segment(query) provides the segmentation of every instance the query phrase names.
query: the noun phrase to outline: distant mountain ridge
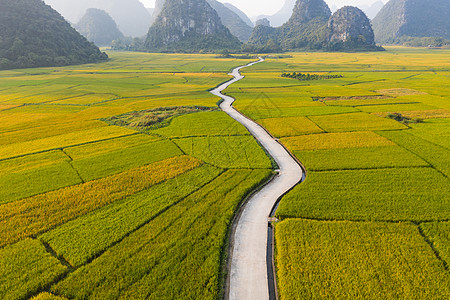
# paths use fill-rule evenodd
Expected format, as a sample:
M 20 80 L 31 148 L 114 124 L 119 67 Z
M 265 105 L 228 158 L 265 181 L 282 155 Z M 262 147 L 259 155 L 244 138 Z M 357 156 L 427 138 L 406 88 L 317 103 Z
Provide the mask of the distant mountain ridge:
M 97 62 L 107 59 L 107 55 L 101 52 L 96 46 L 89 42 L 80 34 L 57 12 L 40 0 L 1 0 L 0 19 L 0 69 L 60 66 Z
M 112 41 L 117 40 L 125 38 L 118 28 L 115 22 L 108 13 L 102 10 L 94 8 L 89 8 L 86 12 L 82 19 L 75 25 L 75 29 L 88 39 L 90 41 L 94 43 L 99 47 L 106 46 L 111 46 Z
M 403 36 L 418 37 L 440 37 L 450 39 L 450 0 L 429 0 L 425 1 L 417 0 L 390 0 L 381 10 L 373 20 L 373 25 L 377 41 L 382 42 L 394 42 L 399 38 Z
M 166 0 L 162 9 L 154 23 L 150 28 L 145 43 L 146 50 L 160 52 L 186 52 L 209 51 L 222 49 L 237 50 L 241 47 L 239 39 L 232 35 L 229 29 L 223 25 L 217 12 L 204 0 Z
M 123 34 L 127 36 L 138 37 L 142 37 L 147 33 L 152 21 L 152 16 L 139 0 L 43 0 L 50 5 L 60 13 L 68 20 L 73 23 L 78 23 L 89 8 L 96 8 L 106 11 L 114 20 Z
M 296 0 L 286 0 L 283 6 L 278 12 L 273 15 L 261 15 L 257 17 L 257 19 L 261 19 L 265 18 L 269 20 L 271 24 L 271 26 L 277 27 L 281 26 L 289 20 L 289 19 L 292 15 L 296 2 Z
M 224 3 L 224 6 L 236 13 L 248 26 L 253 27 L 254 27 L 254 25 L 252 21 L 250 19 L 245 13 L 235 6 L 229 3 Z
M 359 51 L 382 50 L 374 43 L 374 34 L 369 20 L 365 14 L 359 8 L 347 6 L 340 9 L 332 15 L 329 6 L 322 0 L 297 0 L 290 20 L 280 27 L 274 28 L 262 25 L 255 27 L 252 36 L 249 41 L 248 50 L 261 50 L 270 52 L 276 50 L 292 50 L 299 49 L 341 51 Z

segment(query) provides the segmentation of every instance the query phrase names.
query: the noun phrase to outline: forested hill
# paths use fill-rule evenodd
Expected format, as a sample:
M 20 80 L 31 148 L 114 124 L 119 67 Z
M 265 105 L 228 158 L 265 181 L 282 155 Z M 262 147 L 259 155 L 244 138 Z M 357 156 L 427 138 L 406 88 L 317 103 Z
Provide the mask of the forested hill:
M 107 55 L 101 52 L 99 48 L 89 42 L 66 22 L 62 16 L 50 7 L 40 0 L 0 0 L 0 69 L 59 66 L 96 62 L 108 59 Z

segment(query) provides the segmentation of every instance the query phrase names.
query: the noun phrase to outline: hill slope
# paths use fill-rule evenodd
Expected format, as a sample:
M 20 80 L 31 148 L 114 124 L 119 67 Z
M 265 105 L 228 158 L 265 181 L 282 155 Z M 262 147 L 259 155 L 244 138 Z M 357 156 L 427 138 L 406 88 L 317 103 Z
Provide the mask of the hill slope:
M 216 11 L 220 18 L 223 25 L 229 29 L 232 34 L 238 38 L 243 42 L 247 42 L 250 37 L 252 33 L 252 28 L 236 13 L 232 10 L 228 8 L 223 4 L 215 0 L 206 0 L 207 3 Z M 156 14 L 159 14 L 163 7 L 166 0 L 157 0 L 155 6 L 156 4 Z
M 393 42 L 400 37 L 404 36 L 419 37 L 435 37 L 450 38 L 450 1 L 446 0 L 429 0 L 425 1 L 417 0 L 392 0 L 387 3 L 373 20 L 373 25 L 377 41 L 382 42 Z
M 89 8 L 97 8 L 105 11 L 114 19 L 122 33 L 127 36 L 138 37 L 145 36 L 152 21 L 152 16 L 139 0 L 45 0 L 46 3 L 50 5 L 60 13 L 68 20 L 73 23 L 77 23 Z
M 381 50 L 375 45 L 374 36 L 370 22 L 366 15 L 359 8 L 346 6 L 331 15 L 331 11 L 327 4 L 322 0 L 298 0 L 295 5 L 291 18 L 282 26 L 277 28 L 273 28 L 265 26 L 256 26 L 249 41 L 249 45 L 250 50 L 263 51 L 272 52 L 280 49 L 285 50 L 305 49 L 310 50 L 356 51 Z
M 251 27 L 241 19 L 241 17 L 221 3 L 215 0 L 207 0 L 211 7 L 216 10 L 223 24 L 229 29 L 232 34 L 238 38 L 243 42 L 247 42 L 250 37 L 252 33 L 253 28 Z
M 240 43 L 238 39 L 230 33 L 229 29 L 223 25 L 217 12 L 204 0 L 166 0 L 161 12 L 149 30 L 145 44 L 146 48 L 150 51 L 163 52 L 195 52 L 203 50 L 208 51 L 223 49 L 234 50 L 240 48 Z
M 19 68 L 38 67 L 59 66 L 75 64 L 89 63 L 107 59 L 106 54 L 100 52 L 98 48 L 90 43 L 64 20 L 61 15 L 50 7 L 46 5 L 40 0 L 1 0 L 0 19 L 0 68 Z
M 252 21 L 250 19 L 245 13 L 235 6 L 229 3 L 224 3 L 223 5 L 234 12 L 235 13 L 249 26 L 252 27 L 254 27 L 254 25 Z
M 84 36 L 90 41 L 94 43 L 98 46 L 110 46 L 113 40 L 118 40 L 124 37 L 117 27 L 117 25 L 111 17 L 105 11 L 94 8 L 89 8 L 83 18 L 76 24 L 75 28 Z
M 296 3 L 296 0 L 286 0 L 284 5 L 283 6 L 278 12 L 273 15 L 269 16 L 270 15 L 264 15 L 258 16 L 258 20 L 259 19 L 267 18 L 270 22 L 272 26 L 277 27 L 281 26 L 288 21 L 292 14 Z

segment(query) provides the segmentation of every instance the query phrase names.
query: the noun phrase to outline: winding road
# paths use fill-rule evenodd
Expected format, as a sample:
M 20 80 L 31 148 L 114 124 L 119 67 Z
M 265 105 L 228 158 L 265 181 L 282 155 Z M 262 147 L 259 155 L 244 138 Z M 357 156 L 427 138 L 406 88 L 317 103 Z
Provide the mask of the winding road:
M 279 168 L 277 175 L 258 192 L 253 195 L 244 206 L 235 226 L 235 231 L 233 236 L 229 277 L 229 290 L 227 291 L 228 299 L 233 300 L 269 300 L 269 281 L 267 261 L 268 227 L 268 219 L 271 211 L 279 198 L 302 180 L 303 172 L 302 168 L 284 147 L 280 144 L 262 127 L 235 110 L 232 105 L 235 99 L 220 93 L 234 83 L 245 78 L 240 73 L 241 69 L 265 61 L 261 57 L 260 60 L 234 69 L 231 75 L 235 78 L 214 89 L 211 93 L 225 100 L 219 105 L 221 109 L 234 119 L 246 127 L 278 164 Z

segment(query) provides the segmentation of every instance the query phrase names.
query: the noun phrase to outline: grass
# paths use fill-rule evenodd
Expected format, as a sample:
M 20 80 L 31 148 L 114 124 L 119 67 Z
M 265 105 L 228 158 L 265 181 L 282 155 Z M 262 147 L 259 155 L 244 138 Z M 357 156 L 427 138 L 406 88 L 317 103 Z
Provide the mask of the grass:
M 221 265 L 221 255 L 229 224 L 236 208 L 245 195 L 269 175 L 269 171 L 231 170 L 226 172 L 205 187 L 169 209 L 110 249 L 90 264 L 77 270 L 52 288 L 54 292 L 72 298 L 143 298 L 213 299 L 219 296 L 219 276 Z
M 177 176 L 200 165 L 200 161 L 186 156 L 182 156 L 169 159 L 146 166 L 133 169 L 101 179 L 65 188 L 0 206 L 0 247 L 18 241 L 27 237 L 39 234 L 89 212 L 134 194 L 166 180 Z
M 81 266 L 107 249 L 112 245 L 151 220 L 182 199 L 211 181 L 220 174 L 221 170 L 208 165 L 204 165 L 200 167 L 138 193 L 88 214 L 44 234 L 39 239 L 50 245 L 58 255 L 65 258 L 72 266 L 77 267 Z
M 256 169 L 264 168 L 269 169 L 272 167 L 270 160 L 265 153 L 257 143 L 253 137 L 249 136 L 234 136 L 214 137 L 196 137 L 173 140 L 184 152 L 205 162 L 221 168 L 233 168 Z
M 0 297 L 3 299 L 24 299 L 38 292 L 49 285 L 59 277 L 67 272 L 67 267 L 60 264 L 59 260 L 49 254 L 44 247 L 39 241 L 31 239 L 26 239 L 13 245 L 9 245 L 0 250 Z
M 341 170 L 360 169 L 390 168 L 401 167 L 425 167 L 430 165 L 417 156 L 398 146 L 388 146 L 386 147 L 354 148 L 349 148 L 328 150 L 294 151 L 295 155 L 309 171 Z
M 441 261 L 437 259 L 432 250 L 419 233 L 416 226 L 410 223 L 322 222 L 303 220 L 286 220 L 276 225 L 276 231 L 278 282 L 280 299 L 326 299 L 330 298 L 349 299 L 443 299 L 450 297 L 450 275 Z
M 449 179 L 432 168 L 402 168 L 397 169 L 355 170 L 345 171 L 309 172 L 307 179 L 303 184 L 296 187 L 284 197 L 277 211 L 276 216 L 282 219 L 291 218 L 302 218 L 326 220 L 354 220 L 377 221 L 435 221 L 448 219 L 450 212 L 450 200 L 447 195 L 450 191 Z

